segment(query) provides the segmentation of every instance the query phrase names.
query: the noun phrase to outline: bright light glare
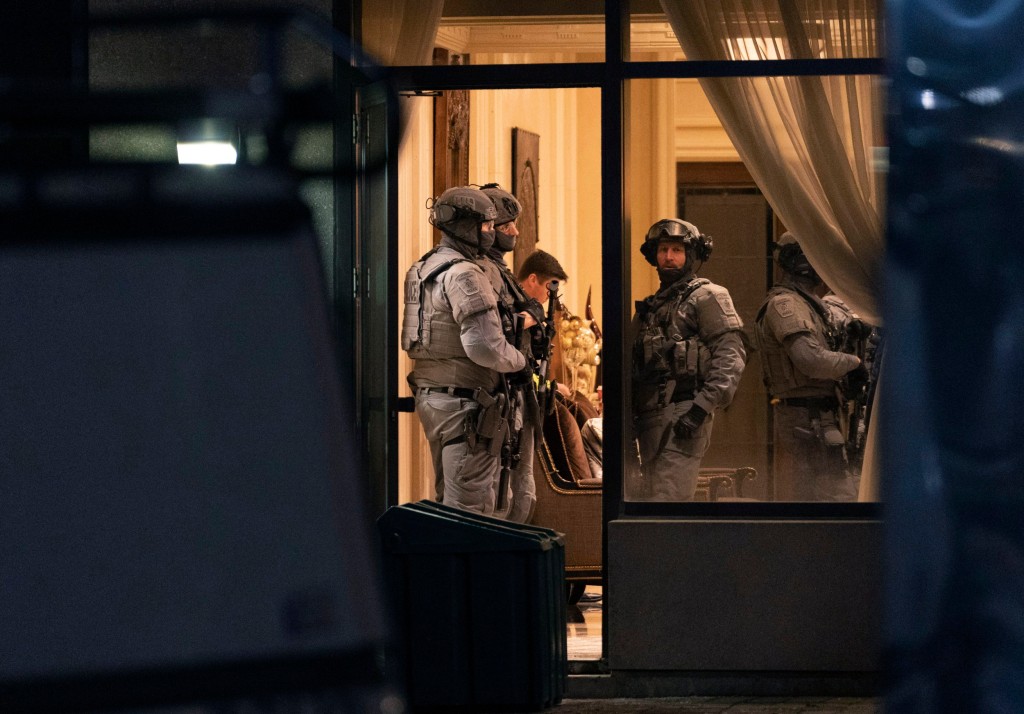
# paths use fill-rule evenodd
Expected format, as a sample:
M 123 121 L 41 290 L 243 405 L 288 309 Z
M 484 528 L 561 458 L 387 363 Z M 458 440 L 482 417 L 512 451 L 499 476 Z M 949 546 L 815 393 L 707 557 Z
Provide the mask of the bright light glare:
M 237 149 L 229 142 L 215 141 L 177 143 L 177 148 L 179 164 L 199 164 L 209 166 L 229 164 L 235 164 L 237 160 Z

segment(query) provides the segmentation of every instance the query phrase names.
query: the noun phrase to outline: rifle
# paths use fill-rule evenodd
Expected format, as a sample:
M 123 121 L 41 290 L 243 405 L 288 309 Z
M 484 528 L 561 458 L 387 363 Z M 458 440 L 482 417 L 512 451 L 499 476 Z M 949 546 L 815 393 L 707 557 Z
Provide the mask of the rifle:
M 843 395 L 852 402 L 853 407 L 850 416 L 847 437 L 847 454 L 850 466 L 857 471 L 861 469 L 866 443 L 867 419 L 867 412 L 869 401 L 869 396 L 873 392 L 866 383 L 855 390 L 850 389 L 849 381 L 844 378 Z M 866 356 L 866 347 L 867 339 L 870 334 L 870 329 L 857 329 L 852 335 L 848 330 L 846 347 L 864 363 Z M 863 421 L 863 436 L 861 425 Z
M 547 311 L 543 325 L 543 330 L 547 343 L 543 353 L 540 357 L 538 365 L 538 398 L 543 414 L 551 413 L 554 403 L 552 397 L 554 383 L 548 383 L 548 376 L 556 333 L 555 322 L 555 314 L 558 304 L 558 296 L 559 280 L 550 280 L 546 286 L 548 293 L 548 304 Z
M 595 340 L 600 341 L 602 340 L 602 333 L 594 318 L 591 302 L 592 286 L 587 289 L 588 291 L 585 307 L 585 316 L 590 326 L 590 328 L 594 334 Z

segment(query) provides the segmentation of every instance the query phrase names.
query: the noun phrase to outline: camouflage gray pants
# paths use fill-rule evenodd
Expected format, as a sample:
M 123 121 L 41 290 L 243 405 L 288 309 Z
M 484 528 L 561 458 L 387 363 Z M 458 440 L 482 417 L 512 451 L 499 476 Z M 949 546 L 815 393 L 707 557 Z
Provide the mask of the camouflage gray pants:
M 508 487 L 507 501 L 509 507 L 502 513 L 494 514 L 513 522 L 528 523 L 536 503 L 536 487 L 533 470 L 534 464 L 534 448 L 535 430 L 532 424 L 525 422 L 519 433 L 519 462 L 512 471 Z
M 490 454 L 483 443 L 473 448 L 465 438 L 467 422 L 474 427 L 480 406 L 475 400 L 456 397 L 443 393 L 419 394 L 416 398 L 416 409 L 430 446 L 435 474 L 436 499 L 446 505 L 490 515 L 494 512 L 497 481 L 500 473 L 500 457 Z
M 675 434 L 673 428 L 677 420 L 691 408 L 692 400 L 686 400 L 643 413 L 636 419 L 636 429 L 641 465 L 644 494 L 637 494 L 633 500 L 672 501 L 692 501 L 695 492 L 701 460 L 708 447 L 713 424 L 713 414 L 708 417 L 693 438 L 683 439 Z
M 774 409 L 774 456 L 773 471 L 775 482 L 775 500 L 784 501 L 857 501 L 860 474 L 849 474 L 841 449 L 828 450 L 816 439 L 807 437 L 805 432 L 810 431 L 812 427 L 809 410 L 804 407 L 778 405 Z M 835 417 L 828 412 L 822 412 L 824 420 Z

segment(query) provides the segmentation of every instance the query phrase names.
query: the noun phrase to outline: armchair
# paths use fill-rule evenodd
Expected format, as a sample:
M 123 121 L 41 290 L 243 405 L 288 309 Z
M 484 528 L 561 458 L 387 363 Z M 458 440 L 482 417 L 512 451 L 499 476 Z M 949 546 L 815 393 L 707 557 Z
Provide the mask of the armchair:
M 535 452 L 534 476 L 537 500 L 531 523 L 558 531 L 565 535 L 566 579 L 573 591 L 581 593 L 585 583 L 600 583 L 602 571 L 602 479 L 593 476 L 584 448 L 580 428 L 586 419 L 596 415 L 596 409 L 578 392 L 574 401 L 556 396 L 554 411 L 545 418 L 543 439 Z

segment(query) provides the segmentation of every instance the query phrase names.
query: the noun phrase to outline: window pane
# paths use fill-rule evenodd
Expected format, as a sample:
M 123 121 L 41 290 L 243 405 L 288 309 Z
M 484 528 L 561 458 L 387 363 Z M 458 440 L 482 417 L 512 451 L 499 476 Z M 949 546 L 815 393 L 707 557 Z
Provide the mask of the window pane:
M 833 59 L 881 57 L 881 14 L 876 0 L 763 0 L 759 2 L 741 2 L 737 0 L 690 0 L 671 4 L 669 16 L 657 0 L 637 0 L 631 7 L 631 60 L 642 61 L 687 59 L 696 60 Z
M 869 390 L 854 394 L 845 376 L 860 360 L 870 368 L 878 334 L 863 331 L 858 342 L 845 327 L 856 317 L 875 322 L 877 286 L 858 275 L 870 275 L 881 254 L 881 200 L 884 175 L 879 77 L 730 78 L 719 83 L 684 79 L 640 80 L 630 82 L 630 216 L 631 298 L 648 303 L 650 318 L 638 307 L 637 336 L 631 344 L 632 405 L 627 416 L 627 453 L 640 456 L 625 478 L 625 500 L 670 501 L 736 499 L 818 501 L 875 500 L 877 491 L 871 474 L 861 489 L 859 481 Z M 794 313 L 806 317 L 791 334 L 810 336 L 820 347 L 804 358 L 793 350 L 793 336 L 779 333 L 769 318 L 759 331 L 757 318 L 771 289 L 794 283 L 794 272 L 782 272 L 773 261 L 773 244 L 788 230 L 812 240 L 804 245 L 811 262 L 856 315 L 845 314 L 823 284 L 803 280 L 787 293 Z M 738 370 L 736 353 L 740 335 L 745 364 Z M 739 111 L 722 97 L 738 98 L 746 111 Z M 757 339 L 759 334 L 779 334 L 778 342 Z M 703 261 L 699 249 L 709 241 L 712 249 Z M 759 116 L 756 125 L 744 125 L 745 116 Z M 837 216 L 835 204 L 854 209 Z
M 364 46 L 379 62 L 390 65 L 465 64 L 498 64 L 599 62 L 604 60 L 604 4 L 602 0 L 578 2 L 559 0 L 544 2 L 529 0 L 497 4 L 466 0 L 393 0 L 380 2 L 364 3 L 362 24 Z

